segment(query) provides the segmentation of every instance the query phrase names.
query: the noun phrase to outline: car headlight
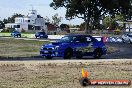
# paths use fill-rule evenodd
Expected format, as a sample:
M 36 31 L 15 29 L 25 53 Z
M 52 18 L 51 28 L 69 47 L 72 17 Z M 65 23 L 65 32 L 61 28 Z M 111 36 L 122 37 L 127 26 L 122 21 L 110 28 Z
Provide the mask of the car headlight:
M 43 49 L 45 47 L 43 46 L 40 48 Z
M 58 50 L 59 46 L 56 46 L 55 49 Z

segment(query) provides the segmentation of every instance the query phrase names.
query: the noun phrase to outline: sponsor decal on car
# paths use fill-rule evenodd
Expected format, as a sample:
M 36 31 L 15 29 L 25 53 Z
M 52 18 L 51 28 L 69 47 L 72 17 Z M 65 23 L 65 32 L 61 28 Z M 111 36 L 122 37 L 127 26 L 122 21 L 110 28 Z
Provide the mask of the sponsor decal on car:
M 94 50 L 93 43 L 89 43 L 91 44 L 87 44 L 89 45 L 85 47 L 79 47 L 78 46 L 77 51 L 86 52 L 93 52 Z

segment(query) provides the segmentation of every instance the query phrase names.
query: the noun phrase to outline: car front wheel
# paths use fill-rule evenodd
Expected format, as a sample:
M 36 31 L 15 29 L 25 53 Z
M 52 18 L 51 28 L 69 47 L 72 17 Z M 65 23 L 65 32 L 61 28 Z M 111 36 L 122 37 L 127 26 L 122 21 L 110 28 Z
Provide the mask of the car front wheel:
M 66 49 L 64 53 L 64 57 L 62 58 L 66 59 L 70 59 L 73 55 L 73 50 L 71 49 Z
M 125 41 L 122 37 L 122 42 L 125 43 Z
M 46 59 L 52 59 L 54 57 L 50 56 L 45 56 Z

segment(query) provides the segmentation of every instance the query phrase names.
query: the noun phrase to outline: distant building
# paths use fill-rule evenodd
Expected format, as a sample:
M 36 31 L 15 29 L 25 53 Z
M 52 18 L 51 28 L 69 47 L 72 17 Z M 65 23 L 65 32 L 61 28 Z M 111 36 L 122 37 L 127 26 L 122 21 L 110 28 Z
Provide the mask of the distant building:
M 37 15 L 37 11 L 35 10 L 30 10 L 29 14 L 27 16 L 21 17 L 16 17 L 15 19 L 15 23 L 9 23 L 5 24 L 5 27 L 8 28 L 13 28 L 18 31 L 19 31 L 26 30 L 24 31 L 33 30 L 44 30 L 47 34 L 47 26 L 45 24 L 45 19 L 39 15 Z
M 130 20 L 123 21 L 125 22 L 118 21 L 116 22 L 120 25 L 118 26 L 121 26 L 125 27 L 125 31 L 128 32 L 132 32 L 132 16 Z

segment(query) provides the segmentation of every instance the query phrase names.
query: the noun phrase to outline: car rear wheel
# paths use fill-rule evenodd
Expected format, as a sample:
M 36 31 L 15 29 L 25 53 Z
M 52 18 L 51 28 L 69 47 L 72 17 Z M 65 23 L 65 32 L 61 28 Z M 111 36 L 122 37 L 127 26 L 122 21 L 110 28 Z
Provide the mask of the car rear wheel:
M 64 57 L 62 58 L 66 59 L 70 59 L 73 55 L 73 50 L 71 49 L 66 49 L 64 53 Z
M 122 37 L 122 42 L 125 43 L 125 41 Z
M 132 41 L 130 40 L 129 39 L 129 43 L 132 44 Z
M 18 36 L 21 38 L 21 35 Z
M 102 55 L 102 50 L 100 48 L 96 48 L 98 49 L 95 49 L 94 54 L 94 58 L 100 58 Z
M 45 56 L 46 59 L 52 59 L 54 57 L 50 56 Z

